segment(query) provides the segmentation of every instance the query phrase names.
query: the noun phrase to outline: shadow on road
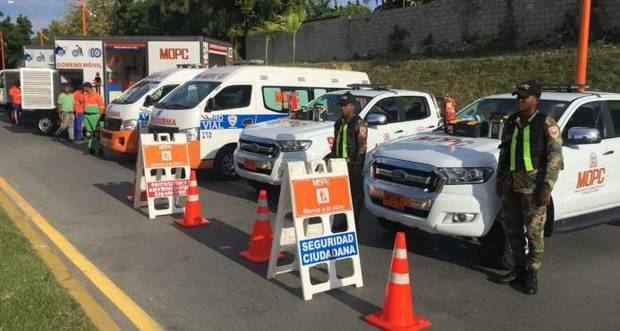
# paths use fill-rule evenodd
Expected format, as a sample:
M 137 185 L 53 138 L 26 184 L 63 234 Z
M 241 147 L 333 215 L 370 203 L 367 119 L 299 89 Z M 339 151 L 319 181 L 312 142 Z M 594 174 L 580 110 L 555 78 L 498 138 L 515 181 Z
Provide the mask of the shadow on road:
M 406 234 L 408 251 L 414 254 L 457 265 L 484 274 L 488 277 L 497 274 L 494 272 L 486 269 L 481 266 L 479 255 L 479 245 L 473 242 L 447 236 L 438 235 L 427 233 L 423 231 L 410 228 L 403 229 Z M 360 223 L 361 231 L 358 230 L 359 244 L 365 246 L 393 250 L 395 234 L 386 231 L 378 226 L 373 216 L 364 209 L 361 214 L 365 216 Z
M 211 224 L 202 228 L 187 229 L 174 224 L 170 224 L 191 238 L 208 247 L 247 269 L 260 277 L 266 277 L 268 265 L 268 263 L 257 264 L 248 261 L 242 258 L 239 253 L 247 249 L 250 235 L 216 218 L 209 218 Z M 338 289 L 326 293 L 346 305 L 362 314 L 366 314 L 378 310 L 378 307 L 364 300 L 350 294 L 342 290 Z M 298 271 L 285 275 L 294 277 L 290 282 L 277 279 L 273 279 L 272 283 L 283 289 L 302 300 L 301 286 Z M 293 261 L 294 256 L 288 252 L 284 252 L 284 256 L 279 262 L 279 264 L 287 264 Z M 312 279 L 314 283 L 319 278 L 322 282 L 325 277 L 321 277 L 317 272 L 325 272 L 317 269 L 313 269 Z M 248 229 L 251 229 L 252 224 L 248 224 Z M 296 285 L 288 285 L 293 282 Z

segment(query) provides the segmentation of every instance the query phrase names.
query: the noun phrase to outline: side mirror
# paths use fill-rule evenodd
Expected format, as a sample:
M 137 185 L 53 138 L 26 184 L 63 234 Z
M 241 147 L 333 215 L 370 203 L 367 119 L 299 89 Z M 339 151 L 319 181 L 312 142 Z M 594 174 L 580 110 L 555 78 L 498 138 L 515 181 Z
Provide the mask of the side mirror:
M 143 104 L 146 107 L 152 106 L 155 102 L 151 95 L 147 95 Z
M 598 129 L 593 128 L 579 127 L 571 127 L 568 132 L 568 138 L 566 143 L 571 145 L 592 144 L 599 144 L 602 140 L 601 135 Z
M 214 98 L 210 98 L 211 99 L 208 99 L 204 110 L 206 111 L 204 112 L 209 112 L 216 109 L 215 101 Z
M 385 115 L 377 113 L 371 113 L 367 116 L 366 120 L 368 124 L 372 126 L 383 125 L 387 123 L 387 118 Z

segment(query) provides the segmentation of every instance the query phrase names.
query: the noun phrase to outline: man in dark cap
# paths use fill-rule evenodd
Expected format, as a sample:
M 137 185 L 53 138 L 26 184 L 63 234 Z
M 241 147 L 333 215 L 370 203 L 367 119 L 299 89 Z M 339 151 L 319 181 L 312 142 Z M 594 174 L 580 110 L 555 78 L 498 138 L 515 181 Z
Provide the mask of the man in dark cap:
M 347 161 L 351 193 L 356 227 L 359 229 L 358 223 L 359 213 L 363 203 L 363 181 L 362 174 L 367 147 L 368 124 L 355 113 L 357 100 L 350 92 L 346 92 L 340 98 L 340 105 L 341 117 L 335 122 L 334 129 L 334 140 L 330 157 L 333 158 L 343 158 Z M 336 224 L 334 228 L 342 228 L 345 224 Z
M 508 274 L 492 279 L 499 283 L 521 286 L 526 294 L 537 294 L 537 272 L 542 262 L 544 247 L 544 229 L 548 205 L 551 199 L 551 193 L 563 164 L 561 132 L 555 121 L 538 110 L 538 103 L 542 93 L 542 88 L 537 81 L 526 81 L 518 85 L 512 95 L 516 95 L 518 112 L 510 116 L 504 125 L 497 172 L 497 193 L 501 196 L 504 231 L 515 265 Z

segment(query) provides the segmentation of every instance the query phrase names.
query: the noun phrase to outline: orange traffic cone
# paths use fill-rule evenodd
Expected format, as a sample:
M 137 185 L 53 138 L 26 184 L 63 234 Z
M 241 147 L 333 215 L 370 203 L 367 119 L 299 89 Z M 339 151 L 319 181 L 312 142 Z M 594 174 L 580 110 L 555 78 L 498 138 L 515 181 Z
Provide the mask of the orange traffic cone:
M 129 202 L 132 203 L 134 202 L 134 196 L 135 190 L 136 180 L 134 177 L 134 181 L 132 184 L 130 188 L 129 194 L 126 197 Z M 141 192 L 140 197 L 141 201 L 147 201 L 147 192 L 141 190 Z
M 199 192 L 196 177 L 195 170 L 191 170 L 190 182 L 184 216 L 182 219 L 178 219 L 175 221 L 178 225 L 189 228 L 202 226 L 207 225 L 211 222 L 201 216 L 201 209 L 199 197 Z
M 412 302 L 407 255 L 405 232 L 398 232 L 396 236 L 390 273 L 384 300 L 383 310 L 366 316 L 365 318 L 368 323 L 383 330 L 420 330 L 430 326 L 432 322 L 421 316 L 415 315 Z
M 250 243 L 248 250 L 240 252 L 240 255 L 250 261 L 257 263 L 269 262 L 272 242 L 272 231 L 269 216 L 269 211 L 267 199 L 267 192 L 264 190 L 260 190 L 256 210 L 256 216 L 252 231 Z

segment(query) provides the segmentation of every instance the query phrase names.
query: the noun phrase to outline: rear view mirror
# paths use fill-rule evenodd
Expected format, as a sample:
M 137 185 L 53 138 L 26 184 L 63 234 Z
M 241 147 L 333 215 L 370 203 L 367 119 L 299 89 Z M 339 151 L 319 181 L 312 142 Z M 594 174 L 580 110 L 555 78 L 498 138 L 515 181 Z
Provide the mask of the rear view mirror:
M 209 98 L 211 99 L 208 99 L 206 104 L 205 107 L 204 111 L 207 112 L 211 112 L 209 111 L 215 110 L 216 107 L 214 98 Z
M 368 124 L 369 125 L 374 126 L 379 125 L 383 125 L 387 123 L 387 118 L 384 114 L 374 113 L 369 113 L 366 120 Z
M 568 132 L 568 138 L 566 143 L 571 145 L 592 144 L 596 144 L 600 143 L 602 139 L 599 130 L 594 128 L 580 127 L 571 127 Z
M 143 104 L 146 107 L 152 106 L 155 102 L 151 95 L 147 95 Z

